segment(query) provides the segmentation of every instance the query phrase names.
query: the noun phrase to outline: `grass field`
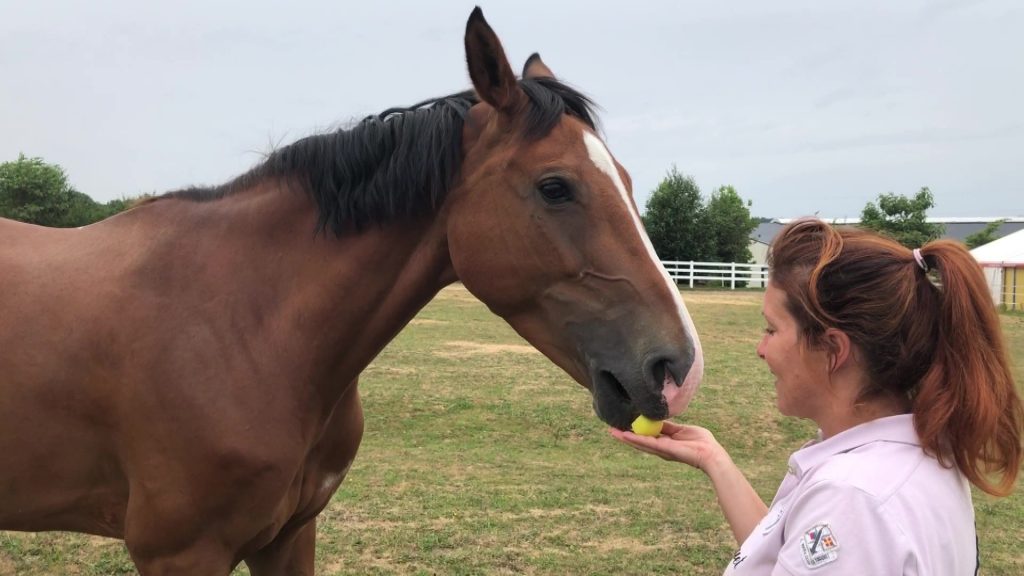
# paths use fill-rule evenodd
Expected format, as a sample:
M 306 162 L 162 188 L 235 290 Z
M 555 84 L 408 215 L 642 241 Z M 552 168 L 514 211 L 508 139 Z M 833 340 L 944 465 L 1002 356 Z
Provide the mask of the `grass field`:
M 444 290 L 365 372 L 360 384 L 366 416 L 366 434 L 356 465 L 319 522 L 318 575 L 423 574 L 642 574 L 719 575 L 736 548 L 706 478 L 697 471 L 641 454 L 611 439 L 592 411 L 588 394 L 535 351 L 459 286 Z M 774 407 L 772 378 L 753 352 L 761 330 L 760 293 L 685 291 L 684 295 L 701 335 L 707 366 L 702 390 L 682 420 L 709 427 L 729 450 L 762 496 L 769 501 L 783 475 L 788 455 L 814 434 L 812 423 L 779 417 Z M 27 534 L 0 531 L 0 574 L 34 575 L 67 574 L 94 575 L 131 574 L 135 572 L 120 541 L 61 533 Z M 1024 575 L 1024 489 L 1010 497 L 1000 501 L 975 493 L 984 575 Z M 1014 358 L 1018 382 L 1024 381 L 1024 315 L 1006 314 L 1001 316 Z

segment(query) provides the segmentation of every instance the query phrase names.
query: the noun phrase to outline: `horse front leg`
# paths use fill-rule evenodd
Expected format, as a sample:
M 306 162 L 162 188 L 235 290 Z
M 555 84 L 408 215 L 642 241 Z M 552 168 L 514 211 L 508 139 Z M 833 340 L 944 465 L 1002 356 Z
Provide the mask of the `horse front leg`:
M 316 530 L 316 519 L 313 518 L 300 528 L 286 536 L 280 537 L 245 560 L 252 576 L 314 576 L 314 565 Z

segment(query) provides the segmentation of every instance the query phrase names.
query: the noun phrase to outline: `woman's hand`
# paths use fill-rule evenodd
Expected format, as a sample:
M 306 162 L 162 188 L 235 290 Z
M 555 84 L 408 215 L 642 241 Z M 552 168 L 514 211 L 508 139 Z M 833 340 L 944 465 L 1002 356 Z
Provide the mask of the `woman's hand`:
M 700 469 L 710 478 L 720 505 L 738 543 L 745 541 L 755 527 L 767 513 L 767 507 L 722 446 L 717 441 L 712 433 L 703 427 L 675 424 L 666 420 L 663 424 L 662 435 L 655 437 L 642 436 L 616 429 L 610 429 L 611 436 L 637 449 L 660 457 L 667 460 L 681 462 Z
M 697 426 L 676 424 L 665 420 L 661 435 L 657 437 L 640 436 L 631 432 L 611 428 L 610 432 L 613 437 L 637 449 L 660 457 L 666 460 L 682 462 L 708 473 L 710 468 L 728 457 L 724 449 L 707 429 Z

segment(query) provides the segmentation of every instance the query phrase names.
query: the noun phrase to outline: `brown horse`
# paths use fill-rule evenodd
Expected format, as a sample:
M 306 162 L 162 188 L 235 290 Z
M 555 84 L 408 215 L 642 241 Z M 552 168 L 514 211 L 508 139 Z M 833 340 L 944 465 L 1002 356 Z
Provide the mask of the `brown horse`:
M 678 292 L 657 261 L 630 195 L 630 179 L 596 134 L 589 100 L 555 79 L 536 54 L 517 80 L 494 33 L 477 8 L 468 20 L 464 45 L 474 90 L 370 117 L 350 129 L 309 137 L 276 151 L 254 170 L 219 188 L 173 191 L 95 225 L 76 230 L 57 230 L 0 220 L 0 530 L 70 530 L 121 538 L 142 575 L 226 574 L 244 560 L 253 574 L 312 574 L 317 516 L 345 477 L 360 444 L 363 422 L 356 382 L 361 371 L 443 286 L 458 281 L 591 392 L 598 417 L 623 429 L 640 413 L 659 419 L 682 412 L 695 391 L 703 369 L 700 345 Z

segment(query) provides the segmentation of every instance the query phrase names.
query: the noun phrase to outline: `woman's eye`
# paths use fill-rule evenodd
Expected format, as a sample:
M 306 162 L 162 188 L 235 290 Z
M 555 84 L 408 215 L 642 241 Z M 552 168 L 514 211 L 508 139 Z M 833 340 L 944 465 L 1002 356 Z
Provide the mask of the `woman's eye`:
M 764 328 L 764 333 L 767 335 L 771 335 L 775 333 L 775 330 L 771 328 L 767 327 Z
M 557 178 L 551 178 L 540 182 L 538 186 L 538 190 L 544 200 L 550 204 L 560 204 L 568 202 L 573 199 L 572 191 L 568 185 L 564 180 Z

